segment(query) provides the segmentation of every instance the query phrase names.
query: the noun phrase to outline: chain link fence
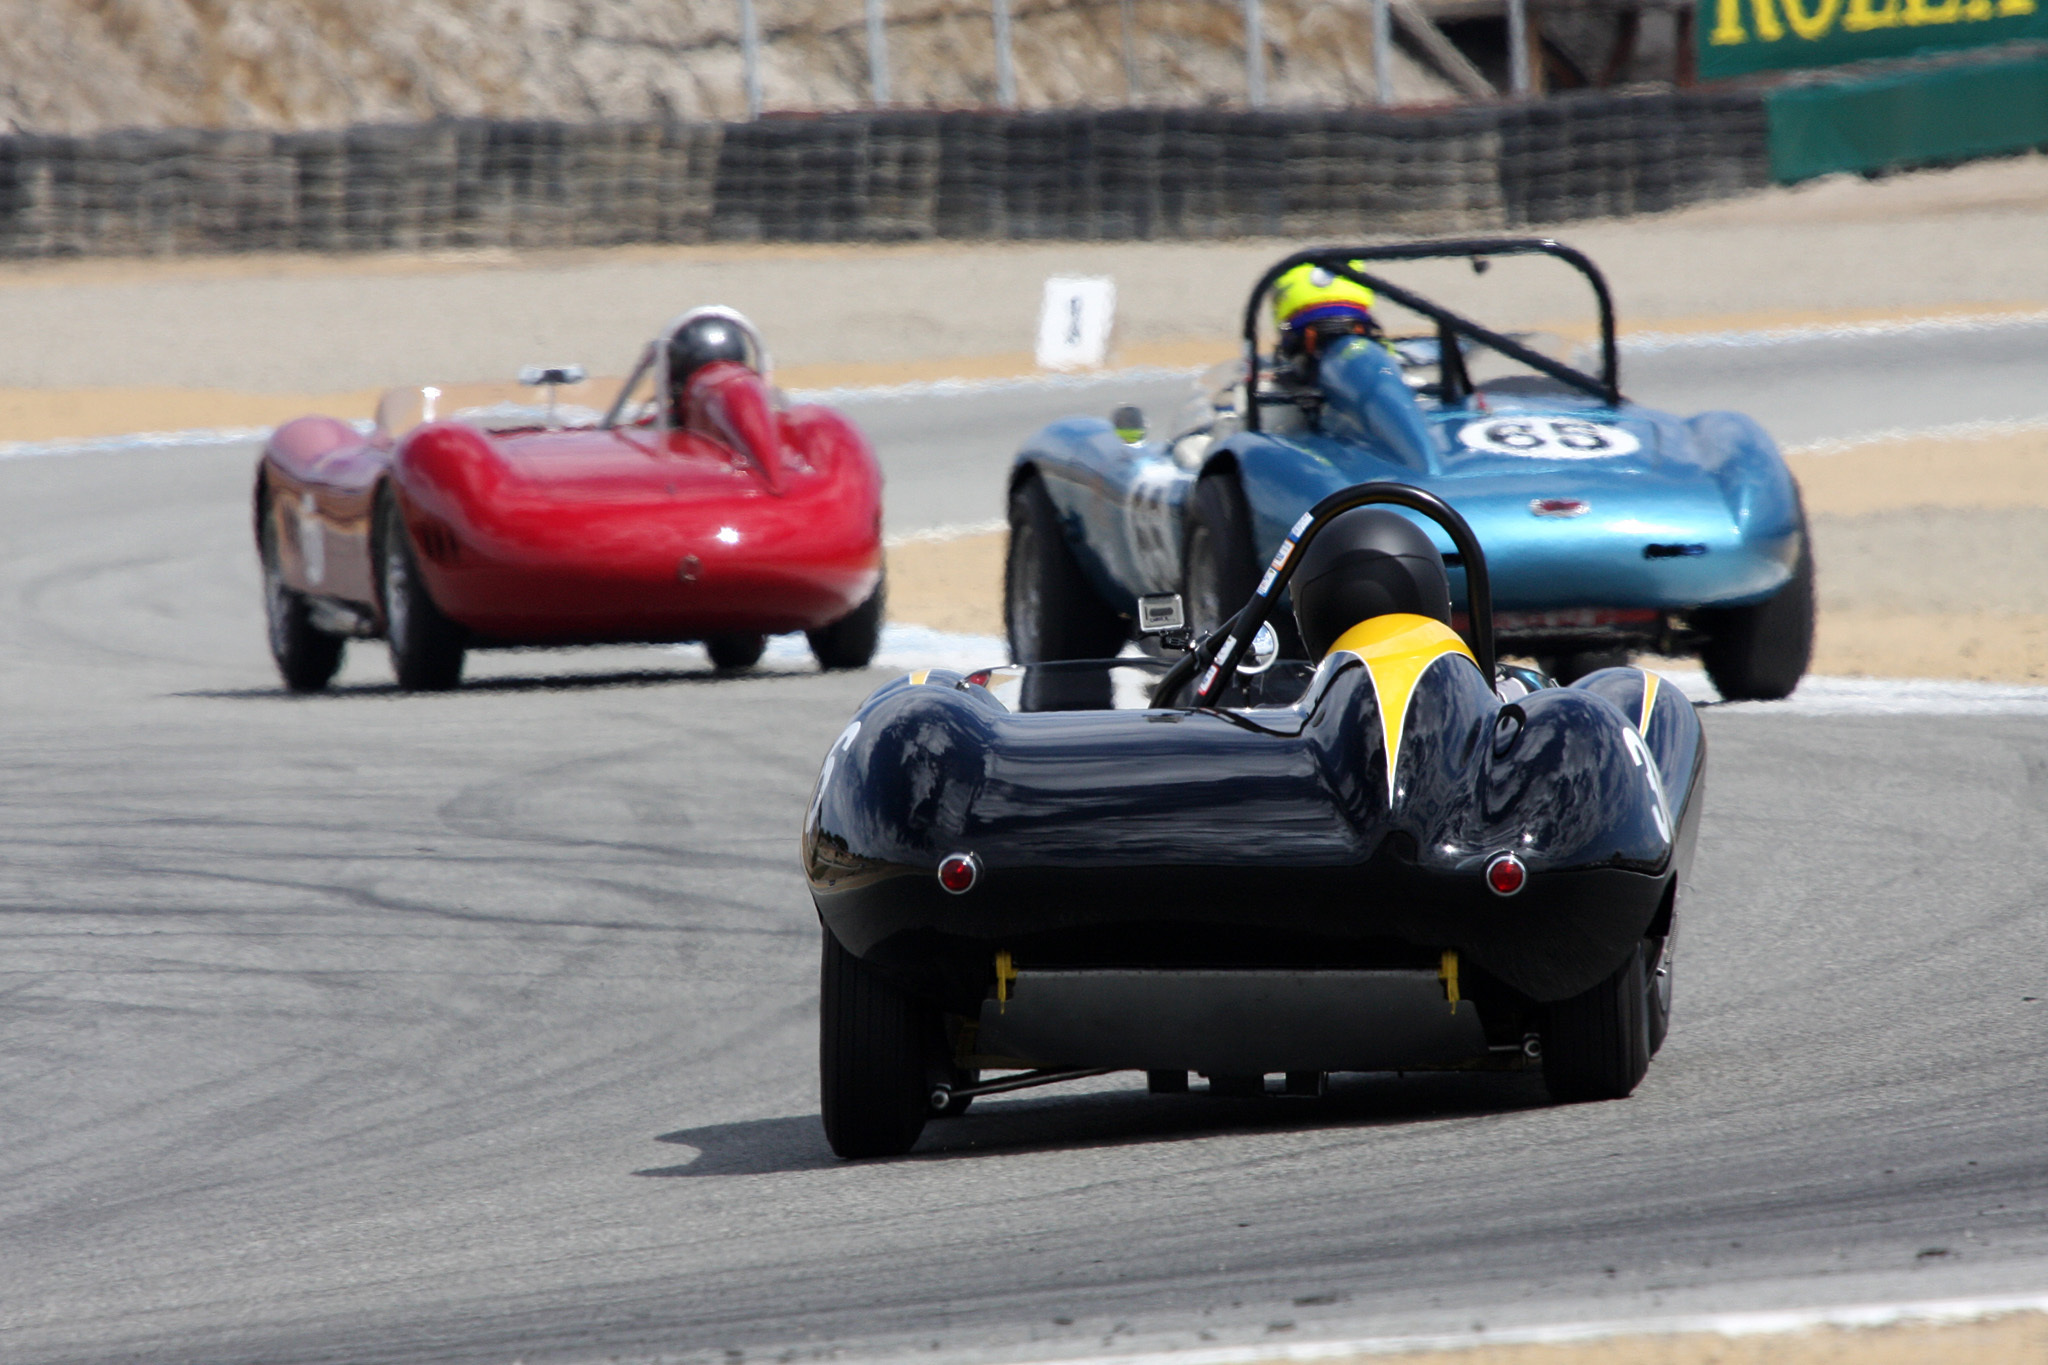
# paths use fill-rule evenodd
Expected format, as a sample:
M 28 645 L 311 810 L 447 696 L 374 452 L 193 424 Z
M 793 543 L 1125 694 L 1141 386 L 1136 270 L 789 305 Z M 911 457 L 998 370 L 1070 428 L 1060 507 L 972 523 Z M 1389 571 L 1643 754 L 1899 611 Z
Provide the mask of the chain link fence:
M 1191 239 L 1450 233 L 1654 211 L 1741 192 L 1770 182 L 1763 97 L 1747 91 L 1626 96 L 1595 95 L 1433 112 L 1136 110 L 1036 112 L 879 112 L 726 124 L 445 121 L 419 125 L 366 125 L 332 132 L 132 131 L 88 137 L 0 136 L 0 257 L 597 246 L 644 242 Z

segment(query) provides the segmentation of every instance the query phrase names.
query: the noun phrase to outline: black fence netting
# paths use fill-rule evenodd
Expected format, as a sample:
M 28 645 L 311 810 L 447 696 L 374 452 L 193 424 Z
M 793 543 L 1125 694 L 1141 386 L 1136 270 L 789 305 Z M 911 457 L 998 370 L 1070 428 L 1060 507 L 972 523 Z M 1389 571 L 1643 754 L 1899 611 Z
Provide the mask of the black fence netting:
M 1598 95 L 1430 112 L 1133 110 L 1032 112 L 876 112 L 723 125 L 460 120 L 315 132 L 127 131 L 88 137 L 0 136 L 0 258 L 310 249 L 329 252 L 713 241 L 1110 240 L 1463 232 L 1661 210 L 1769 183 L 1764 107 L 1754 93 L 1679 93 L 1622 97 Z

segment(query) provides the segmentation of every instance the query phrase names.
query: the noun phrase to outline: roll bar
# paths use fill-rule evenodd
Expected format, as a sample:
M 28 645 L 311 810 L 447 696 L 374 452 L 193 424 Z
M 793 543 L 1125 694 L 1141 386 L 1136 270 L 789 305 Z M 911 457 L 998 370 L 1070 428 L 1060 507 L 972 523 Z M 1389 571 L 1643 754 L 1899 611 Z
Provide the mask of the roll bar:
M 1586 392 L 1614 407 L 1621 403 L 1612 297 L 1604 277 L 1587 255 L 1554 240 L 1539 238 L 1475 238 L 1411 242 L 1374 246 L 1313 248 L 1288 255 L 1266 271 L 1253 289 L 1243 317 L 1248 376 L 1256 377 L 1258 362 L 1258 329 L 1262 302 L 1276 279 L 1303 264 L 1315 265 L 1352 281 L 1437 322 L 1444 367 L 1462 369 L 1454 336 L 1461 333 L 1562 383 Z M 1546 254 L 1570 264 L 1589 281 L 1598 302 L 1602 358 L 1598 377 L 1544 356 L 1509 337 L 1433 303 L 1408 290 L 1356 267 L 1353 262 L 1471 257 L 1476 261 L 1489 256 Z M 1259 403 L 1250 400 L 1242 419 L 1250 430 L 1260 429 Z
M 1195 706 L 1211 706 L 1228 686 L 1259 628 L 1267 621 L 1310 544 L 1339 514 L 1373 504 L 1401 507 L 1429 518 L 1448 534 L 1461 555 L 1467 582 L 1468 611 L 1474 657 L 1491 687 L 1497 663 L 1489 576 L 1483 550 L 1468 523 L 1455 509 L 1434 494 L 1409 485 L 1375 481 L 1344 488 L 1325 496 L 1297 521 L 1275 555 L 1252 598 L 1232 618 L 1175 664 L 1153 690 L 1152 705 L 1161 707 L 1205 664 L 1209 666 L 1196 689 Z

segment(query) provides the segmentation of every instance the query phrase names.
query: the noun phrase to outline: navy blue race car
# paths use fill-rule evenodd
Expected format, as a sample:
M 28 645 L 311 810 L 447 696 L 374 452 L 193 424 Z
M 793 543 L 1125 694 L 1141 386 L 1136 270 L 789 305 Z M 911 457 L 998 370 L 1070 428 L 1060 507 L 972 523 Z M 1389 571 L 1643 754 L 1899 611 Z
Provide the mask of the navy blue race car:
M 933 1116 L 958 1114 L 979 1096 L 1125 1069 L 1145 1071 L 1154 1092 L 1185 1092 L 1198 1072 L 1212 1095 L 1260 1096 L 1277 1073 L 1287 1094 L 1321 1095 L 1331 1072 L 1537 1068 L 1557 1100 L 1617 1099 L 1633 1091 L 1666 1033 L 1675 938 L 1702 801 L 1707 751 L 1692 704 L 1653 672 L 1610 667 L 1563 688 L 1533 671 L 1496 665 L 1486 560 L 1470 527 L 1442 501 L 1419 489 L 1375 482 L 1325 497 L 1284 541 L 1258 591 L 1218 630 L 1197 641 L 1178 629 L 1172 598 L 1144 601 L 1176 662 L 1137 656 L 960 673 L 930 670 L 887 683 L 865 702 L 827 754 L 803 831 L 802 858 L 823 931 L 820 1054 L 824 1129 L 842 1157 L 905 1152 Z M 1458 549 L 1470 600 L 1468 633 L 1453 630 L 1449 575 L 1429 535 L 1390 506 L 1421 516 Z M 1280 660 L 1268 621 L 1291 584 L 1294 626 L 1316 663 Z
M 1249 595 L 1262 564 L 1305 510 L 1334 490 L 1372 480 L 1402 481 L 1437 493 L 1473 524 L 1493 559 L 1501 646 L 1568 680 L 1642 652 L 1697 654 L 1725 699 L 1777 699 L 1792 692 L 1810 660 L 1815 570 L 1798 488 L 1775 444 L 1753 419 L 1728 411 L 1683 418 L 1634 404 L 1621 394 L 1611 299 L 1603 276 L 1581 252 L 1545 239 L 1477 239 L 1305 250 L 1277 262 L 1255 286 L 1244 315 L 1245 357 L 1184 420 L 1152 432 L 1138 410 L 1055 421 L 1024 442 L 1010 479 L 1006 622 L 1013 656 L 1019 663 L 1114 655 L 1129 638 L 1140 595 L 1181 592 L 1196 630 L 1210 629 Z M 1590 372 L 1448 309 L 1366 269 L 1375 262 L 1468 257 L 1478 269 L 1497 257 L 1541 254 L 1574 266 L 1592 287 L 1600 312 L 1598 372 Z M 1389 338 L 1374 325 L 1334 334 L 1313 356 L 1260 353 L 1264 307 L 1307 270 L 1340 293 L 1401 307 L 1434 327 L 1433 335 Z M 1462 602 L 1458 553 L 1436 532 Z

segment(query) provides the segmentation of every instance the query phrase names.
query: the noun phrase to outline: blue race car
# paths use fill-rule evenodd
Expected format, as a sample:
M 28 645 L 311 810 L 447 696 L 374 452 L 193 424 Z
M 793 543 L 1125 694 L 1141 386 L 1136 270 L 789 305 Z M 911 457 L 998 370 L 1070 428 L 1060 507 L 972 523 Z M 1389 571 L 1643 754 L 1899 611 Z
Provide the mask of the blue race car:
M 1011 470 L 1005 616 L 1012 656 L 1020 663 L 1113 656 L 1130 637 L 1139 596 L 1181 592 L 1196 634 L 1213 629 L 1253 593 L 1263 566 L 1304 512 L 1334 490 L 1375 480 L 1407 483 L 1440 495 L 1471 523 L 1494 563 L 1495 624 L 1502 652 L 1534 657 L 1545 671 L 1567 681 L 1645 652 L 1697 655 L 1725 699 L 1781 699 L 1794 689 L 1809 663 L 1815 607 L 1813 559 L 1797 485 L 1773 441 L 1752 418 L 1726 411 L 1681 418 L 1629 402 L 1620 390 L 1611 298 L 1604 277 L 1585 255 L 1551 240 L 1500 238 L 1305 250 L 1282 259 L 1261 277 L 1245 309 L 1245 360 L 1172 429 L 1149 434 L 1138 410 L 1059 420 L 1029 438 Z M 1481 271 L 1490 258 L 1541 253 L 1574 266 L 1591 285 L 1599 306 L 1599 372 L 1589 373 L 1532 346 L 1530 337 L 1500 333 L 1366 270 L 1369 262 L 1467 258 Z M 1310 363 L 1260 355 L 1260 322 L 1269 293 L 1305 266 L 1433 322 L 1435 334 L 1391 339 L 1373 330 L 1327 343 Z M 1454 601 L 1463 606 L 1457 550 L 1432 528 L 1453 574 Z M 1473 380 L 1486 367 L 1514 371 Z M 1283 630 L 1282 651 L 1300 652 Z

